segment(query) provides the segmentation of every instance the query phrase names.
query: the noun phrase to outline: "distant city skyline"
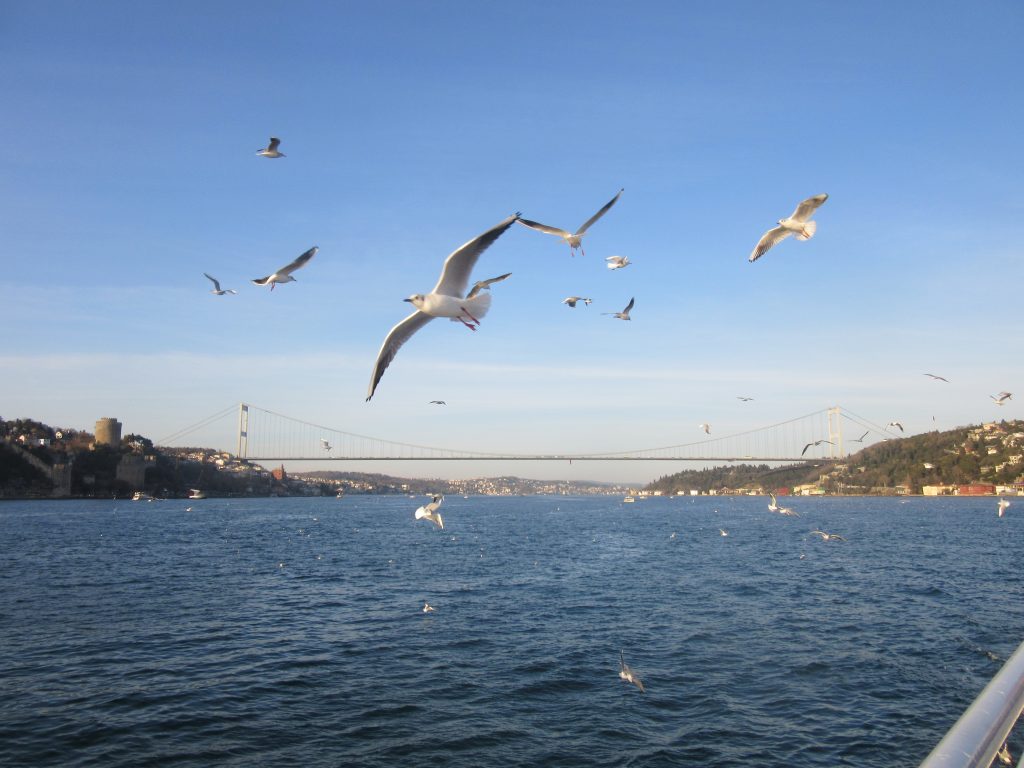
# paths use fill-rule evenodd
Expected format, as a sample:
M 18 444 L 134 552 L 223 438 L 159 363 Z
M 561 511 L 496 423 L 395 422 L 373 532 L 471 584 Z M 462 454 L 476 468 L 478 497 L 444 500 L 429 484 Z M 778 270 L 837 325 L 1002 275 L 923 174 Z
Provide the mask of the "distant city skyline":
M 729 435 L 839 404 L 880 424 L 899 420 L 908 435 L 1021 415 L 1024 322 L 1015 301 L 1024 278 L 1023 102 L 1024 6 L 1010 1 L 979 3 L 965 25 L 961 3 L 794 6 L 792 15 L 753 1 L 715 6 L 668 2 L 565 4 L 410 3 L 301 5 L 287 11 L 265 2 L 173 5 L 12 1 L 0 25 L 5 110 L 0 185 L 4 343 L 0 351 L 0 416 L 90 430 L 99 417 L 114 416 L 131 432 L 159 440 L 243 401 L 327 427 L 392 441 L 493 452 L 558 453 L 611 451 L 688 442 L 705 422 Z M 577 227 L 621 189 L 622 197 L 590 230 L 575 257 L 561 239 L 515 224 L 481 258 L 472 280 L 508 273 L 477 333 L 438 318 L 414 335 L 392 362 L 371 402 L 364 402 L 372 368 L 385 334 L 410 311 L 403 298 L 431 290 L 448 253 L 513 213 L 557 227 Z M 497 475 L 642 483 L 676 470 L 669 464 L 421 463 L 372 470 L 454 478 Z M 750 264 L 754 244 L 801 201 L 825 193 L 811 240 L 787 239 Z M 273 292 L 250 283 L 316 246 L 317 256 Z M 231 417 L 193 433 L 197 445 L 233 451 Z M 280 137 L 281 158 L 260 157 L 271 137 Z M 629 323 L 601 314 L 620 311 L 633 296 Z M 238 293 L 213 296 L 208 275 Z M 627 269 L 607 269 L 612 255 L 629 257 Z M 568 296 L 590 296 L 592 305 L 566 306 Z M 999 407 L 991 396 L 1021 391 Z

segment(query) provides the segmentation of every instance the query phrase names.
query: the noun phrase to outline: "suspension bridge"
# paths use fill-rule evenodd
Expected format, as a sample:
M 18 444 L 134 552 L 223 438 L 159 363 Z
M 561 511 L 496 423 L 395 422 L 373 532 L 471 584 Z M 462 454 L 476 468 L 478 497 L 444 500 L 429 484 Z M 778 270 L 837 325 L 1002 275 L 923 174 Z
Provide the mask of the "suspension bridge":
M 492 452 L 415 444 L 367 436 L 291 417 L 247 403 L 238 403 L 159 441 L 164 446 L 184 445 L 188 436 L 215 423 L 232 419 L 236 425 L 236 457 L 253 462 L 314 461 L 635 461 L 794 463 L 818 460 L 837 460 L 846 457 L 848 446 L 858 450 L 869 443 L 901 436 L 836 405 L 767 426 L 721 436 L 702 433 L 702 438 L 672 445 L 605 452 L 573 452 L 532 454 Z

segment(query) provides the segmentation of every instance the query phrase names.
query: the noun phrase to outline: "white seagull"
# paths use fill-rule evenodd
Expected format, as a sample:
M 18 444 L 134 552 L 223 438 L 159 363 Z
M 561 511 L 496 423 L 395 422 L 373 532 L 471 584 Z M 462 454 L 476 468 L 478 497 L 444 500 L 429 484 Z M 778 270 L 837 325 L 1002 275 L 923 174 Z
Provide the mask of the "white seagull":
M 822 439 L 806 444 L 803 449 L 801 456 L 803 456 L 810 447 L 815 447 L 822 444 L 826 443 L 830 445 L 835 445 L 830 441 Z
M 1012 503 L 1001 498 L 998 503 L 998 517 L 1002 518 L 1006 510 Z
M 276 271 L 272 274 L 265 277 L 251 280 L 252 283 L 259 285 L 270 285 L 272 292 L 276 284 L 296 281 L 296 279 L 291 273 L 304 266 L 319 250 L 316 245 L 299 256 L 292 262 Z
M 425 602 L 421 612 L 426 613 L 434 612 L 436 609 L 427 602 Z
M 702 423 L 697 426 L 701 429 L 707 434 L 710 434 L 711 425 L 708 423 Z
M 592 303 L 592 299 L 583 297 L 571 296 L 563 299 L 562 303 L 567 305 L 571 308 L 575 308 L 577 303 L 581 301 L 587 306 L 588 306 Z
M 333 448 L 330 444 L 328 440 L 321 438 L 320 441 L 322 449 L 323 449 L 329 453 Z
M 629 302 L 626 306 L 623 311 L 612 313 L 601 313 L 604 315 L 611 315 L 618 319 L 630 321 L 631 319 L 629 314 L 634 305 L 634 298 L 631 298 Z
M 610 256 L 605 259 L 608 263 L 607 268 L 611 270 L 621 269 L 629 265 L 631 262 L 628 257 L 618 256 Z
M 215 295 L 219 296 L 227 294 L 236 294 L 237 292 L 232 289 L 222 289 L 218 280 L 204 272 L 204 276 L 208 278 L 213 283 L 214 287 L 210 292 Z
M 860 438 L 852 439 L 851 438 L 851 442 L 863 442 L 863 439 L 869 434 L 870 430 L 864 432 Z
M 277 150 L 280 143 L 280 139 L 272 136 L 267 147 L 257 151 L 257 155 L 269 158 L 276 158 L 285 157 L 285 155 Z
M 892 421 L 887 424 L 887 427 L 897 427 L 902 433 L 904 430 L 903 425 L 900 423 L 896 421 Z
M 749 262 L 754 262 L 770 249 L 784 239 L 795 234 L 798 240 L 808 240 L 813 236 L 816 230 L 817 222 L 809 220 L 816 210 L 828 199 L 828 194 L 821 194 L 809 198 L 801 202 L 789 218 L 779 220 L 776 227 L 767 231 L 761 238 L 749 257 Z
M 1012 399 L 1012 393 L 1004 391 L 994 396 L 989 397 L 994 401 L 996 405 L 1000 406 L 1004 405 L 1006 401 Z
M 812 530 L 811 534 L 820 536 L 823 541 L 846 541 L 846 538 L 840 535 L 834 534 L 830 534 L 820 530 Z
M 787 507 L 782 507 L 777 504 L 777 499 L 775 494 L 769 491 L 770 501 L 768 508 L 769 510 L 787 516 L 794 516 L 799 517 L 799 514 L 792 509 Z
M 382 376 L 402 345 L 433 318 L 442 316 L 461 323 L 475 331 L 480 319 L 487 313 L 491 300 L 490 292 L 481 292 L 491 284 L 507 278 L 510 273 L 476 283 L 467 296 L 463 297 L 472 270 L 481 254 L 519 218 L 517 213 L 462 246 L 449 255 L 444 263 L 439 280 L 429 294 L 415 294 L 404 300 L 415 306 L 415 311 L 392 328 L 384 340 L 373 369 L 366 400 L 370 401 Z
M 582 238 L 586 231 L 616 203 L 624 190 L 620 189 L 618 193 L 574 233 L 570 233 L 565 230 L 525 219 L 519 219 L 520 223 L 535 230 L 560 237 L 567 242 L 571 250 L 571 254 L 575 256 L 575 251 L 578 247 L 585 256 L 582 246 Z
M 443 495 L 434 495 L 431 502 L 418 508 L 414 514 L 415 520 L 426 519 L 433 523 L 443 530 L 444 526 L 442 516 L 437 511 L 443 500 Z
M 642 682 L 628 665 L 624 661 L 624 657 L 622 652 L 620 649 L 620 665 L 619 678 L 636 686 L 642 694 L 645 690 Z

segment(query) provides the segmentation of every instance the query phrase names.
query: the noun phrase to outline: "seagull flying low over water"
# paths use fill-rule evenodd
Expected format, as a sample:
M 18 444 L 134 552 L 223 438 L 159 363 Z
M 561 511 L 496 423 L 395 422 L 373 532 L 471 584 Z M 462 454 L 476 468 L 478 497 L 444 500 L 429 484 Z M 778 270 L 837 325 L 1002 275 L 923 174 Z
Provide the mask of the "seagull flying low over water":
M 610 256 L 605 259 L 608 263 L 607 268 L 611 270 L 621 269 L 629 265 L 631 262 L 628 257 L 618 256 Z
M 592 299 L 583 297 L 571 296 L 563 299 L 562 303 L 567 305 L 571 308 L 575 308 L 577 303 L 581 301 L 587 306 L 588 306 L 592 303 Z
M 636 686 L 642 694 L 645 690 L 642 682 L 628 665 L 624 661 L 624 657 L 622 652 L 620 649 L 620 665 L 619 678 Z
M 601 313 L 604 315 L 613 315 L 615 318 L 627 321 L 631 321 L 630 312 L 634 305 L 634 298 L 631 298 L 629 302 L 626 306 L 623 311 L 614 313 Z
M 213 283 L 214 287 L 210 292 L 215 295 L 219 296 L 227 294 L 236 294 L 237 292 L 232 289 L 222 289 L 218 280 L 204 272 L 204 276 L 208 278 Z
M 887 424 L 887 427 L 897 427 L 902 433 L 904 430 L 903 425 L 900 423 L 896 421 L 892 421 Z
M 1012 399 L 1012 393 L 1004 391 L 996 395 L 990 397 L 995 403 L 995 404 L 1000 406 L 1004 405 L 1006 401 Z
M 770 249 L 784 239 L 795 234 L 798 240 L 808 240 L 815 234 L 817 222 L 809 220 L 816 210 L 828 199 L 828 194 L 821 194 L 809 198 L 801 202 L 789 218 L 779 220 L 776 227 L 767 231 L 761 238 L 748 258 L 749 262 L 754 262 Z
M 291 273 L 306 265 L 313 256 L 318 252 L 319 248 L 314 246 L 299 256 L 292 262 L 276 271 L 272 274 L 262 278 L 254 279 L 251 282 L 258 285 L 265 285 L 269 284 L 272 292 L 278 283 L 284 283 L 296 281 Z
M 571 254 L 575 256 L 575 249 L 580 249 L 582 255 L 585 255 L 582 246 L 582 238 L 586 231 L 616 203 L 624 190 L 620 189 L 618 193 L 596 213 L 582 225 L 574 234 L 559 228 L 546 225 L 526 219 L 519 220 L 521 224 L 535 230 L 560 237 L 570 246 Z
M 944 378 L 944 377 L 929 373 L 924 373 L 924 375 L 938 381 L 940 381 L 948 383 L 948 379 Z
M 444 526 L 442 516 L 437 511 L 443 500 L 443 495 L 434 495 L 431 502 L 418 508 L 414 514 L 416 520 L 424 519 L 428 520 L 438 526 L 438 528 L 443 530 Z
M 822 439 L 812 442 L 805 445 L 801 454 L 802 457 L 811 446 L 815 447 L 819 445 L 824 444 L 835 445 L 830 441 Z
M 436 609 L 427 602 L 425 602 L 421 612 L 426 613 L 434 612 Z
M 283 153 L 279 152 L 278 148 L 280 144 L 280 139 L 272 136 L 267 147 L 257 151 L 257 155 L 269 158 L 275 158 L 286 157 Z
M 397 354 L 402 345 L 431 320 L 436 317 L 444 317 L 461 322 L 473 331 L 490 308 L 491 297 L 489 292 L 481 292 L 492 284 L 508 277 L 510 273 L 492 279 L 477 282 L 467 295 L 463 297 L 472 270 L 481 254 L 518 219 L 518 214 L 514 214 L 480 235 L 461 246 L 448 256 L 444 263 L 439 280 L 429 294 L 415 294 L 404 300 L 412 304 L 416 310 L 392 328 L 384 340 L 373 369 L 366 401 L 370 400 L 385 371 Z
M 998 503 L 998 517 L 1002 518 L 1006 510 L 1012 503 L 1001 498 Z
M 769 510 L 787 516 L 792 516 L 799 517 L 799 514 L 792 509 L 787 507 L 782 507 L 777 504 L 777 498 L 775 494 L 769 491 L 770 501 L 768 508 Z
M 817 535 L 821 537 L 823 541 L 846 541 L 847 539 L 841 535 L 835 534 L 830 534 L 820 530 L 814 530 L 810 532 L 813 535 Z

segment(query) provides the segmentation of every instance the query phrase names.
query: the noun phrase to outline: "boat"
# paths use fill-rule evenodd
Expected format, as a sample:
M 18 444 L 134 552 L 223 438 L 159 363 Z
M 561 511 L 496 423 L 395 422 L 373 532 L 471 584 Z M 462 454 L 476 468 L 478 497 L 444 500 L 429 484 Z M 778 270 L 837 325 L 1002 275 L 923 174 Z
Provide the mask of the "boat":
M 339 499 L 344 497 L 344 490 L 342 489 L 343 490 L 338 490 L 335 497 Z
M 623 503 L 634 503 L 636 499 L 632 496 L 625 496 L 623 500 Z
M 207 494 L 200 489 L 190 489 L 189 499 L 203 499 L 207 498 Z
M 152 501 L 155 499 L 153 497 L 141 491 L 136 491 L 132 497 L 132 501 Z

